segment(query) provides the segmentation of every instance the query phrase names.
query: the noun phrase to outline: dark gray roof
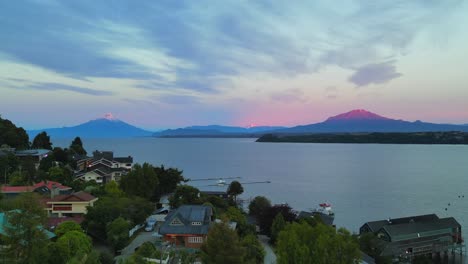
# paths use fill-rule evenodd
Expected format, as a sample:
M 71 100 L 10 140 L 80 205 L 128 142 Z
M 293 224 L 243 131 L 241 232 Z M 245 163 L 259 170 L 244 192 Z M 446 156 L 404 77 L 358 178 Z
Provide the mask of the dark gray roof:
M 133 163 L 133 157 L 129 156 L 127 157 L 116 157 L 115 156 L 114 161 L 121 163 Z
M 372 232 L 376 232 L 382 228 L 384 226 L 391 224 L 391 225 L 395 225 L 413 222 L 428 222 L 437 220 L 440 218 L 435 214 L 426 214 L 428 215 L 413 216 L 400 218 L 392 219 L 367 222 L 366 224 L 371 228 Z M 389 220 L 390 220 L 391 223 L 389 223 Z
M 167 216 L 164 223 L 160 229 L 160 234 L 207 234 L 209 229 L 211 225 L 211 221 L 212 209 L 210 206 L 196 205 L 184 205 L 175 210 L 170 212 Z M 174 225 L 170 224 L 175 220 L 173 219 L 177 219 L 183 224 L 179 225 Z M 201 225 L 192 225 L 192 222 L 201 222 Z
M 438 219 L 433 221 L 417 222 L 411 223 L 395 224 L 387 225 L 382 227 L 391 237 L 402 236 L 402 235 L 409 236 L 414 234 L 414 238 L 419 237 L 418 234 L 426 232 L 435 231 L 444 229 L 461 228 L 460 224 L 452 217 L 448 217 L 450 218 L 446 218 Z

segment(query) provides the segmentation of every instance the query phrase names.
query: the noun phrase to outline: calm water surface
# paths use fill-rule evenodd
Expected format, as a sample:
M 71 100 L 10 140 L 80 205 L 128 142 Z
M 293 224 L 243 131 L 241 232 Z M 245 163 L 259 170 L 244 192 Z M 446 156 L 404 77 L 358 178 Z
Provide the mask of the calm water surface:
M 152 138 L 133 138 L 129 139 L 83 139 L 86 148 L 90 154 L 94 150 L 111 150 L 120 156 L 132 155 L 137 163 L 147 162 L 157 165 L 162 164 L 182 169 L 186 178 L 242 177 L 241 182 L 270 180 L 271 184 L 258 184 L 244 185 L 244 198 L 262 195 L 269 197 L 274 203 L 288 203 L 296 210 L 304 210 L 315 208 L 318 203 L 325 201 L 332 203 L 336 216 L 335 223 L 356 232 L 363 223 L 367 221 L 423 214 L 435 213 L 441 216 L 454 216 L 465 229 L 464 233 L 466 238 L 468 225 L 468 146 L 424 145 L 335 144 L 265 143 L 255 143 L 253 139 L 174 139 Z M 64 147 L 68 146 L 72 140 L 56 139 L 53 145 Z M 193 183 L 196 185 L 213 184 L 214 181 Z M 464 194 L 465 198 L 457 197 Z

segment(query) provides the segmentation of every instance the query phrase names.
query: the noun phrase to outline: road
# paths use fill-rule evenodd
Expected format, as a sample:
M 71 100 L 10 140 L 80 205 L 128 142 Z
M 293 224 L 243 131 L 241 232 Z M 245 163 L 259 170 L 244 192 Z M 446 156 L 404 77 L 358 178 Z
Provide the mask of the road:
M 273 250 L 269 244 L 269 242 L 268 244 L 269 239 L 267 236 L 263 235 L 259 235 L 258 237 L 264 249 L 266 254 L 264 259 L 264 263 L 267 264 L 276 264 L 276 256 Z
M 116 257 L 115 260 L 118 262 L 119 259 L 124 259 L 130 256 L 134 253 L 136 248 L 140 246 L 145 242 L 150 241 L 150 242 L 154 242 L 160 238 L 153 236 L 153 232 L 147 232 L 143 230 L 143 231 L 139 233 L 135 239 L 126 247 L 122 250 L 121 255 Z

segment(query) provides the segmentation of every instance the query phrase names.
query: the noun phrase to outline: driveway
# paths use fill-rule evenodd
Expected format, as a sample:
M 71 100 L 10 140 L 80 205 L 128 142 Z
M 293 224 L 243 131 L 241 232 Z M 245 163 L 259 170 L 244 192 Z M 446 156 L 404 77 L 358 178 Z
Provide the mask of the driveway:
M 149 241 L 154 243 L 156 241 L 161 239 L 153 235 L 156 231 L 151 232 L 147 232 L 143 230 L 135 238 L 130 244 L 121 251 L 121 255 L 118 256 L 114 259 L 118 262 L 119 259 L 125 259 L 130 256 L 134 253 L 136 248 L 140 246 L 144 243 Z
M 276 256 L 272 248 L 269 243 L 268 244 L 269 239 L 267 236 L 263 235 L 259 235 L 258 237 L 264 249 L 266 254 L 264 259 L 264 263 L 267 264 L 276 264 Z

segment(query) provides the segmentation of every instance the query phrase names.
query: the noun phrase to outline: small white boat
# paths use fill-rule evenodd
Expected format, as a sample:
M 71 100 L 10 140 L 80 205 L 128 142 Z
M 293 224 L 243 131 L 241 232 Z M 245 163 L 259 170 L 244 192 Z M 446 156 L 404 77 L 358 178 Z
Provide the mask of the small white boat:
M 219 186 L 223 186 L 226 185 L 226 181 L 222 179 L 220 179 L 217 181 L 217 185 Z

